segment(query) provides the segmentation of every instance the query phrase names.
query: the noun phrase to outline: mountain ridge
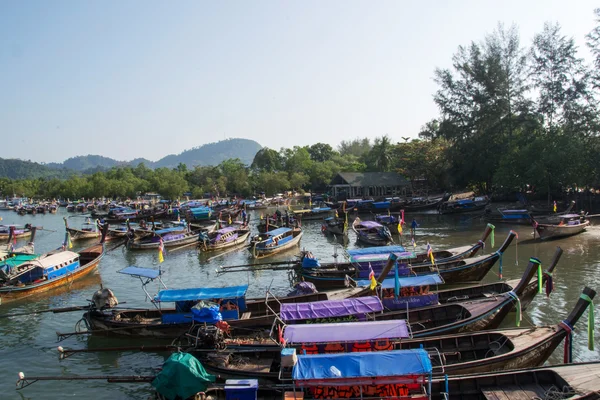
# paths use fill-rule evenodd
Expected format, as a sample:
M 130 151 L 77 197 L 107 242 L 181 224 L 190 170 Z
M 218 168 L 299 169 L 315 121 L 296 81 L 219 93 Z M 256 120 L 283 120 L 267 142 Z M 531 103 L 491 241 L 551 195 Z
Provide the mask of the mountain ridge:
M 189 168 L 200 166 L 218 165 L 224 160 L 232 158 L 239 158 L 245 165 L 251 165 L 255 155 L 262 147 L 259 143 L 253 140 L 240 138 L 232 138 L 216 142 L 208 143 L 185 150 L 178 154 L 170 154 L 165 156 L 157 161 L 151 161 L 144 158 L 136 158 L 130 161 L 121 161 L 103 156 L 90 154 L 68 158 L 63 163 L 38 163 L 30 160 L 8 159 L 0 158 L 0 177 L 7 177 L 13 179 L 66 176 L 68 173 L 104 170 L 119 166 L 136 166 L 143 162 L 148 168 L 176 168 L 181 162 Z

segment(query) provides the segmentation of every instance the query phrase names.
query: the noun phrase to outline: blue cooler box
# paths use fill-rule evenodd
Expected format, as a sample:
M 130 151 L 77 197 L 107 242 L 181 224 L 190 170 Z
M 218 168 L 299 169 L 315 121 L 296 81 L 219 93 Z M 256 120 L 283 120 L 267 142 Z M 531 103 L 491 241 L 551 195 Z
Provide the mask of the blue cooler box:
M 226 400 L 257 400 L 258 380 L 252 379 L 240 380 L 228 379 L 225 384 L 225 388 Z

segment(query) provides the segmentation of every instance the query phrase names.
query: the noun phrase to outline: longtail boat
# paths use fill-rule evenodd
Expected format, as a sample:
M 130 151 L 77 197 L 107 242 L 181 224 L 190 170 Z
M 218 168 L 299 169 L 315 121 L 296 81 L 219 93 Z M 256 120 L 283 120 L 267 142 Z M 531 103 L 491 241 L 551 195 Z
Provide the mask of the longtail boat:
M 357 217 L 352 224 L 352 228 L 356 235 L 358 241 L 368 245 L 377 246 L 385 246 L 393 242 L 391 235 L 391 233 L 388 228 L 375 221 L 363 221 Z
M 248 249 L 252 254 L 253 258 L 263 258 L 292 248 L 298 245 L 303 233 L 300 228 L 288 228 L 284 227 L 269 231 L 262 234 L 252 242 Z
M 69 226 L 67 218 L 63 217 L 64 222 L 66 230 L 70 236 L 70 239 L 74 241 L 77 240 L 92 239 L 97 238 L 101 236 L 101 232 L 98 228 L 98 225 L 88 219 L 87 221 L 83 223 L 81 229 L 73 228 Z
M 511 231 L 502 245 L 496 252 L 486 255 L 464 259 L 436 260 L 435 264 L 428 263 L 410 264 L 402 264 L 400 275 L 417 275 L 428 274 L 436 272 L 440 274 L 446 283 L 450 284 L 480 281 L 501 257 L 516 236 L 515 232 Z M 297 279 L 313 283 L 320 290 L 340 289 L 348 286 L 348 278 L 356 280 L 367 278 L 370 272 L 369 265 L 377 275 L 381 270 L 389 252 L 376 255 L 372 254 L 365 255 L 366 259 L 357 255 L 350 259 L 356 263 L 346 263 L 322 265 L 317 267 L 305 268 L 301 264 L 296 269 Z M 410 258 L 413 256 L 405 256 L 406 252 L 397 253 L 403 258 Z
M 571 214 L 565 214 L 560 217 L 560 222 L 552 224 L 540 223 L 534 219 L 533 222 L 534 229 L 542 240 L 551 239 L 575 235 L 583 232 L 590 225 L 590 221 L 585 219 L 585 215 Z
M 49 253 L 18 265 L 12 270 L 0 270 L 0 302 L 4 303 L 47 291 L 68 284 L 93 272 L 104 255 L 104 242 L 109 224 L 105 224 L 101 241 L 96 245 L 87 248 L 77 253 L 66 250 Z
M 229 226 L 204 235 L 201 234 L 199 240 L 199 249 L 202 251 L 216 251 L 245 244 L 250 235 L 250 229 L 246 227 L 241 227 Z
M 591 303 L 596 292 L 586 287 L 570 315 L 558 325 L 541 327 L 508 329 L 449 335 L 416 339 L 411 339 L 411 327 L 405 320 L 315 324 L 279 325 L 277 331 L 284 332 L 272 340 L 287 348 L 283 350 L 277 345 L 248 345 L 225 342 L 230 350 L 212 354 L 191 351 L 210 370 L 221 375 L 250 377 L 278 381 L 281 377 L 279 367 L 286 362 L 284 354 L 324 354 L 427 349 L 440 357 L 431 357 L 433 375 L 479 373 L 518 368 L 526 368 L 542 365 L 565 338 L 572 334 L 573 327 Z M 203 338 L 197 336 L 189 342 L 196 345 Z M 252 348 L 257 350 L 251 355 Z M 216 342 L 212 339 L 209 344 Z
M 328 217 L 324 219 L 321 229 L 322 232 L 331 234 L 340 235 L 344 235 L 347 231 L 347 223 L 345 219 L 334 217 Z
M 32 234 L 31 227 L 28 223 L 24 228 L 18 225 L 0 225 L 0 241 L 9 241 L 15 239 L 22 239 L 30 237 Z
M 166 248 L 191 244 L 199 241 L 201 231 L 199 230 L 191 231 L 184 229 L 183 232 L 181 227 L 175 227 L 171 228 L 166 228 L 154 231 L 152 235 L 145 236 L 140 238 L 128 241 L 127 245 L 129 249 L 143 250 L 154 249 L 158 249 L 161 244 Z
M 35 236 L 37 231 L 37 227 L 33 226 L 30 228 L 31 234 L 29 237 L 29 242 L 25 245 L 18 248 L 15 247 L 17 238 L 14 234 L 15 230 L 15 226 L 10 226 L 9 232 L 8 243 L 4 244 L 0 244 L 0 261 L 5 259 L 15 254 L 15 253 L 32 254 L 34 253 L 34 244 Z
M 329 207 L 317 207 L 313 208 L 300 210 L 293 210 L 292 214 L 296 219 L 300 219 L 304 221 L 313 220 L 321 220 L 332 215 L 334 211 Z

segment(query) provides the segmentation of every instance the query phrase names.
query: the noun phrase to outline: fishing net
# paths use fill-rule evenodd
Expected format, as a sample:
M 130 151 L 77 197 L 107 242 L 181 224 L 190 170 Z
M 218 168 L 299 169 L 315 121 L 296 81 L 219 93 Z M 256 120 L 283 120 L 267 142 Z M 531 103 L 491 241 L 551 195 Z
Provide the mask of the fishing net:
M 104 288 L 99 290 L 95 292 L 92 298 L 92 301 L 95 308 L 99 309 L 112 308 L 118 305 L 118 300 L 112 291 L 108 288 Z

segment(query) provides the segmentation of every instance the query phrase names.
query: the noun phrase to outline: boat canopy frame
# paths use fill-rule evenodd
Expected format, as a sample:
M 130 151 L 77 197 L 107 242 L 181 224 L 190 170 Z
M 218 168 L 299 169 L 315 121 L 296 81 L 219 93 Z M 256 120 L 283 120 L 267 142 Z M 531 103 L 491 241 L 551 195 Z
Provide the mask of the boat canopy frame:
M 135 278 L 139 278 L 142 285 L 142 289 L 146 296 L 146 300 L 148 300 L 152 303 L 158 308 L 154 300 L 154 296 L 150 295 L 146 288 L 146 286 L 155 280 L 158 280 L 160 284 L 165 288 L 163 289 L 168 289 L 164 282 L 161 280 L 162 270 L 159 268 L 158 270 L 154 269 L 134 266 L 130 266 L 117 271 L 119 273 L 125 274 L 131 276 Z

